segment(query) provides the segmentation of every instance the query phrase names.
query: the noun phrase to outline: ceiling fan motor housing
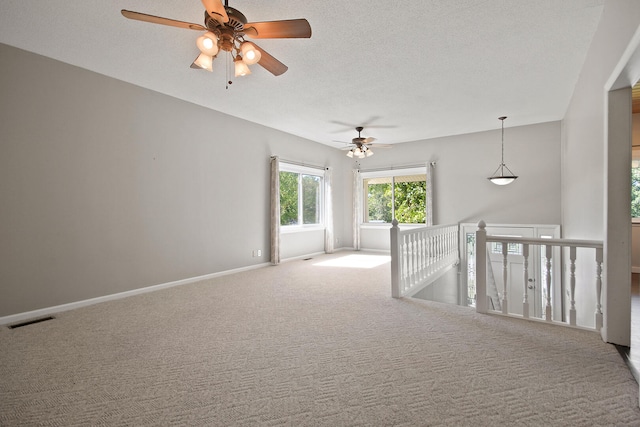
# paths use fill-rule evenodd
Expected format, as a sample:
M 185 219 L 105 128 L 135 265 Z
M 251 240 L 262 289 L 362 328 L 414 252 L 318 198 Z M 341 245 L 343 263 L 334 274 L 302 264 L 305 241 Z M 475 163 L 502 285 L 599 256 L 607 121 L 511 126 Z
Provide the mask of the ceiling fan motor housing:
M 225 9 L 228 16 L 229 20 L 228 22 L 223 24 L 218 21 L 214 19 L 205 11 L 205 25 L 208 29 L 213 30 L 219 27 L 231 27 L 236 31 L 240 32 L 244 29 L 244 25 L 248 22 L 246 17 L 239 11 L 231 7 L 228 7 Z
M 226 12 L 230 21 L 223 24 L 213 18 L 205 11 L 205 26 L 211 31 L 218 35 L 220 39 L 220 49 L 224 51 L 229 52 L 233 49 L 236 36 L 236 33 L 242 33 L 245 25 L 247 22 L 247 18 L 239 11 L 231 7 L 226 7 Z

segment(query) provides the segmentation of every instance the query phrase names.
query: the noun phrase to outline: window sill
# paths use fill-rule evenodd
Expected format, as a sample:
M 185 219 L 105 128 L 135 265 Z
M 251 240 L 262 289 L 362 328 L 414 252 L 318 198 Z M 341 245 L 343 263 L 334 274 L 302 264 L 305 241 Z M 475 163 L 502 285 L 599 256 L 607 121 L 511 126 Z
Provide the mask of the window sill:
M 392 223 L 363 223 L 359 225 L 361 229 L 389 229 L 392 227 Z M 399 227 L 405 229 L 412 229 L 426 227 L 426 224 L 398 224 Z
M 326 230 L 324 226 L 312 225 L 314 226 L 280 226 L 280 233 L 283 234 L 298 233 L 305 232 L 322 231 Z

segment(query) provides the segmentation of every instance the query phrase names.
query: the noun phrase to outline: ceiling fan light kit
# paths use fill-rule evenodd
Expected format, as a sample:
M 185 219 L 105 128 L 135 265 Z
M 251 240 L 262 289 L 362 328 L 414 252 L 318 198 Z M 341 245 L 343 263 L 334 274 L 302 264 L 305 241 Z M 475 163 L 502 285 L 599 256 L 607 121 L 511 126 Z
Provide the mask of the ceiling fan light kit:
M 261 54 L 259 50 L 258 51 L 253 43 L 249 42 L 242 42 L 240 49 L 242 54 L 242 58 L 244 62 L 248 65 L 252 65 L 259 62 L 261 58 Z
M 239 76 L 243 76 L 251 74 L 251 72 L 247 64 L 245 63 L 240 55 L 237 55 L 234 61 L 235 72 L 235 76 L 237 77 Z
M 504 162 L 504 120 L 508 117 L 503 116 L 498 118 L 502 124 L 502 135 L 501 142 L 502 152 L 501 163 L 493 174 L 493 175 L 488 178 L 494 184 L 502 186 L 510 184 L 518 178 L 506 165 Z M 506 169 L 507 174 L 504 173 Z
M 201 54 L 193 61 L 192 68 L 198 67 L 199 68 L 204 69 L 210 72 L 214 71 L 213 70 L 212 65 L 212 57 L 203 53 L 199 53 Z
M 247 65 L 258 64 L 277 77 L 287 71 L 288 67 L 256 45 L 245 40 L 245 36 L 253 38 L 311 38 L 311 27 L 306 19 L 299 19 L 257 22 L 247 22 L 247 18 L 239 11 L 228 6 L 228 0 L 223 5 L 221 0 L 202 0 L 205 10 L 205 16 L 204 25 L 175 20 L 126 10 L 121 11 L 123 16 L 129 19 L 206 32 L 196 39 L 196 44 L 201 53 L 191 65 L 191 68 L 213 71 L 213 61 L 221 51 L 229 53 L 234 60 L 235 76 L 244 76 L 252 73 Z
M 366 137 L 368 138 L 361 137 L 361 133 L 363 129 L 362 125 L 355 128 L 358 133 L 358 137 L 352 139 L 351 144 L 354 144 L 352 148 L 347 147 L 344 149 L 348 149 L 346 156 L 350 158 L 356 157 L 357 158 L 362 159 L 366 157 L 371 157 L 374 153 L 371 147 L 376 139 L 372 137 Z M 375 144 L 376 147 L 389 148 L 390 145 L 379 144 Z

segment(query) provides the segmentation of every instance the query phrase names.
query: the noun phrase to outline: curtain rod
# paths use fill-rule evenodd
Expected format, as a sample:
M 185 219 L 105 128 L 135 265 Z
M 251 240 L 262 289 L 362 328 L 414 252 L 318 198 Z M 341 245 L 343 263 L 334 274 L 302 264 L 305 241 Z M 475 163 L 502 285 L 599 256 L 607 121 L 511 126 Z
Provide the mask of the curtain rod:
M 371 172 L 393 170 L 397 170 L 415 168 L 419 168 L 424 167 L 427 163 L 431 165 L 434 168 L 436 164 L 435 160 L 431 162 L 426 162 L 422 164 L 413 165 L 409 165 L 395 166 L 385 168 L 365 169 L 358 169 L 362 172 Z
M 279 161 L 285 163 L 299 166 L 312 168 L 316 169 L 325 170 L 327 169 L 327 167 L 310 164 L 279 158 Z M 271 156 L 274 157 L 279 157 L 277 156 Z

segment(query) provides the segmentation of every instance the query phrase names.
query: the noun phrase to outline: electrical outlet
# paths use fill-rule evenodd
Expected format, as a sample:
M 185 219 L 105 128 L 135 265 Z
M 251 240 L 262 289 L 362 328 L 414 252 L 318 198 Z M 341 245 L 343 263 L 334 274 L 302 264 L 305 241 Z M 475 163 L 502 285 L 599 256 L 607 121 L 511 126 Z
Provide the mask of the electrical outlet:
M 252 252 L 252 257 L 256 257 L 256 252 L 254 249 Z
M 262 252 L 259 248 L 257 251 L 257 256 L 260 257 L 262 256 Z

